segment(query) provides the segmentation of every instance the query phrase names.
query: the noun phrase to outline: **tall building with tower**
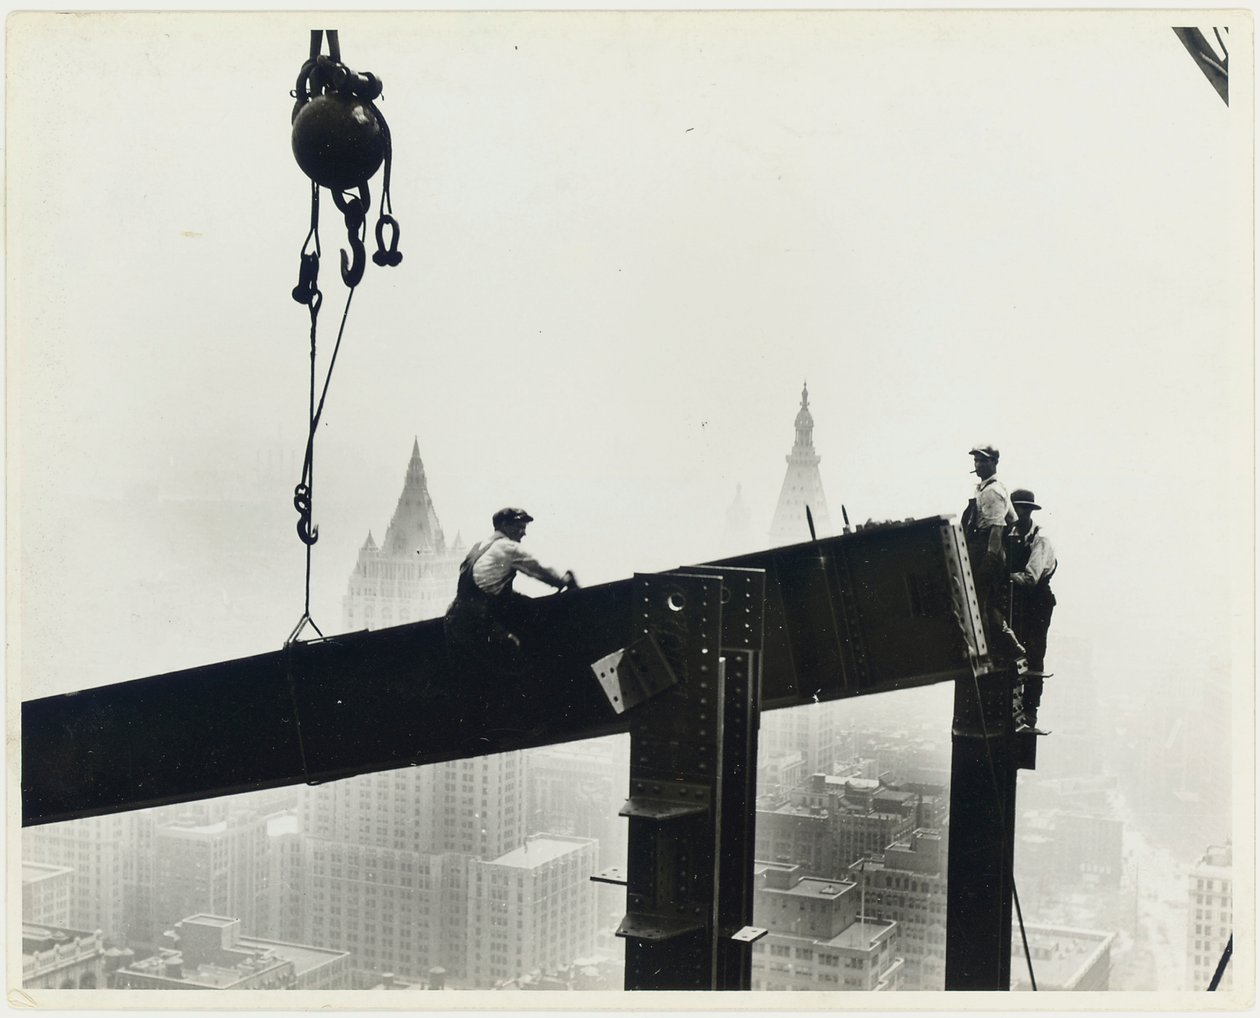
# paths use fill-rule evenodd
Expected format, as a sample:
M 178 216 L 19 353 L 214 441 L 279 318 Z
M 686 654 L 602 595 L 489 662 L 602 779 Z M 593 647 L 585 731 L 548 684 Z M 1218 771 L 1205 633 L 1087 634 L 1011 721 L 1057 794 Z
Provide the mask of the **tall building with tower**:
M 305 905 L 300 934 L 304 942 L 348 951 L 361 981 L 389 973 L 408 982 L 427 981 L 433 968 L 442 968 L 450 986 L 464 985 L 470 935 L 469 882 L 471 867 L 478 861 L 496 859 L 521 846 L 526 834 L 526 775 L 521 751 L 364 775 L 303 791 L 299 814 L 302 848 L 300 869 Z M 379 547 L 370 533 L 350 578 L 343 605 L 346 628 L 387 627 L 441 615 L 453 596 L 464 550 L 459 539 L 448 545 L 428 488 L 417 440 L 413 448 L 396 509 Z
M 362 546 L 343 601 L 343 620 L 346 628 L 380 628 L 441 616 L 454 595 L 458 567 L 466 550 L 458 534 L 449 546 L 440 523 L 429 490 L 417 438 L 414 443 L 398 502 L 381 544 L 377 545 L 370 530 Z
M 812 516 L 817 537 L 831 535 L 831 525 L 819 469 L 820 457 L 815 451 L 813 441 L 814 418 L 810 410 L 807 386 L 803 386 L 800 406 L 795 419 L 795 437 L 793 446 L 786 458 L 787 468 L 769 534 L 769 543 L 771 547 L 795 544 L 810 540 L 810 533 L 806 512 L 807 507 Z

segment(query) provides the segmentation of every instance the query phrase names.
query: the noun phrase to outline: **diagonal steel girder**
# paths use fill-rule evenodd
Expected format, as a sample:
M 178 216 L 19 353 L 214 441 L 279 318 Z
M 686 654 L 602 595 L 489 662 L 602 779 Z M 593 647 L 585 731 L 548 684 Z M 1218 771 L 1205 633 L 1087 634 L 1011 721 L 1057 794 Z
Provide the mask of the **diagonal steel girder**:
M 636 639 L 634 581 L 623 580 L 537 600 L 540 667 L 533 679 L 486 694 L 461 681 L 447 662 L 441 619 L 339 635 L 253 656 L 22 703 L 22 824 L 31 825 L 300 783 L 320 783 L 358 774 L 626 732 L 628 720 L 609 705 L 590 665 Z M 957 528 L 945 517 L 933 517 L 735 557 L 718 564 L 765 571 L 765 646 L 761 711 L 970 677 L 988 665 L 967 560 Z

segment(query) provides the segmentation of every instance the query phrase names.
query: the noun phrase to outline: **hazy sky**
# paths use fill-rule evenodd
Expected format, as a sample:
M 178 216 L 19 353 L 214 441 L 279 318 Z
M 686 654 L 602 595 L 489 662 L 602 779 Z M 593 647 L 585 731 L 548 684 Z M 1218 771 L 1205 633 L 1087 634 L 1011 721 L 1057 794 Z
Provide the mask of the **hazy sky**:
M 803 379 L 808 380 L 832 521 L 844 502 L 854 520 L 959 513 L 971 490 L 969 446 L 997 443 L 1007 485 L 1033 487 L 1060 552 L 1057 628 L 1094 640 L 1099 680 L 1141 684 L 1152 668 L 1196 673 L 1210 656 L 1247 675 L 1249 642 L 1229 643 L 1231 626 L 1251 624 L 1251 24 L 1234 27 L 1234 103 L 1227 108 L 1192 64 L 1164 14 L 863 13 L 338 15 L 343 60 L 380 76 L 395 147 L 393 194 L 405 261 L 396 270 L 370 266 L 354 302 L 318 442 L 313 614 L 333 631 L 356 549 L 370 529 L 382 536 L 416 435 L 447 536 L 479 537 L 500 504 L 524 504 L 537 518 L 528 540 L 538 553 L 591 583 L 719 555 L 725 511 L 741 482 L 759 546 L 771 520 Z M 116 679 L 279 646 L 301 606 L 302 555 L 289 502 L 297 470 L 255 484 L 260 454 L 301 455 L 308 384 L 307 312 L 292 301 L 310 191 L 290 152 L 290 91 L 321 15 L 14 15 L 9 22 L 9 511 L 26 695 Z M 127 636 L 146 603 L 145 575 L 175 573 L 191 549 L 148 520 L 143 485 L 185 495 L 227 477 L 271 506 L 248 542 L 290 549 L 294 599 L 277 610 L 274 641 L 224 648 L 210 627 L 173 635 L 171 655 L 153 660 Z M 336 269 L 341 219 L 325 200 L 321 365 L 325 365 L 345 298 Z M 132 499 L 131 530 L 89 512 L 52 528 L 79 496 Z M 226 603 L 256 582 L 246 571 L 221 592 Z M 233 542 L 206 518 L 206 541 Z

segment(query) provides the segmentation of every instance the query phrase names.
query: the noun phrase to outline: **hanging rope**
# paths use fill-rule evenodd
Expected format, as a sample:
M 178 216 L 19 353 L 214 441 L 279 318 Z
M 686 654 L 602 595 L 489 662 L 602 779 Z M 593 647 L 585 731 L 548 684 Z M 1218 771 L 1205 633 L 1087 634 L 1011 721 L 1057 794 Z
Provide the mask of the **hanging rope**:
M 299 166 L 311 181 L 310 226 L 300 252 L 299 281 L 290 293 L 295 301 L 308 307 L 310 320 L 309 341 L 310 369 L 307 432 L 301 479 L 294 489 L 293 504 L 298 516 L 296 531 L 306 550 L 303 614 L 284 642 L 287 649 L 308 625 L 322 638 L 323 634 L 310 615 L 312 547 L 318 541 L 318 526 L 313 524 L 315 438 L 346 327 L 350 305 L 366 269 L 367 218 L 372 204 L 368 181 L 384 163 L 382 198 L 375 233 L 378 248 L 371 259 L 380 266 L 397 266 L 403 258 L 398 249 L 400 230 L 394 217 L 391 197 L 392 141 L 388 125 L 374 102 L 382 93 L 382 82 L 372 74 L 354 72 L 341 62 L 338 31 L 328 30 L 328 56 L 321 54 L 323 30 L 312 30 L 309 56 L 301 68 L 293 91 L 292 148 Z M 341 250 L 341 278 L 348 291 L 340 325 L 317 404 L 316 400 L 318 319 L 324 297 L 317 283 L 322 252 L 319 231 L 320 187 L 327 188 L 344 221 L 349 251 Z

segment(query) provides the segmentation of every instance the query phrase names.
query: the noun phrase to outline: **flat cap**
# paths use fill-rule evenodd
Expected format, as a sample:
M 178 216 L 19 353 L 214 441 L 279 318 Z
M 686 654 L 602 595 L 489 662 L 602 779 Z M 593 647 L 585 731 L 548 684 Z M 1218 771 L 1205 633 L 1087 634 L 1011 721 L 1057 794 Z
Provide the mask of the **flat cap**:
M 507 507 L 496 512 L 492 518 L 492 524 L 496 529 L 505 523 L 518 523 L 527 524 L 533 521 L 533 517 L 524 510 L 519 508 Z
M 995 462 L 999 460 L 1000 453 L 998 449 L 991 445 L 974 446 L 969 450 L 969 454 L 973 456 L 980 456 Z

